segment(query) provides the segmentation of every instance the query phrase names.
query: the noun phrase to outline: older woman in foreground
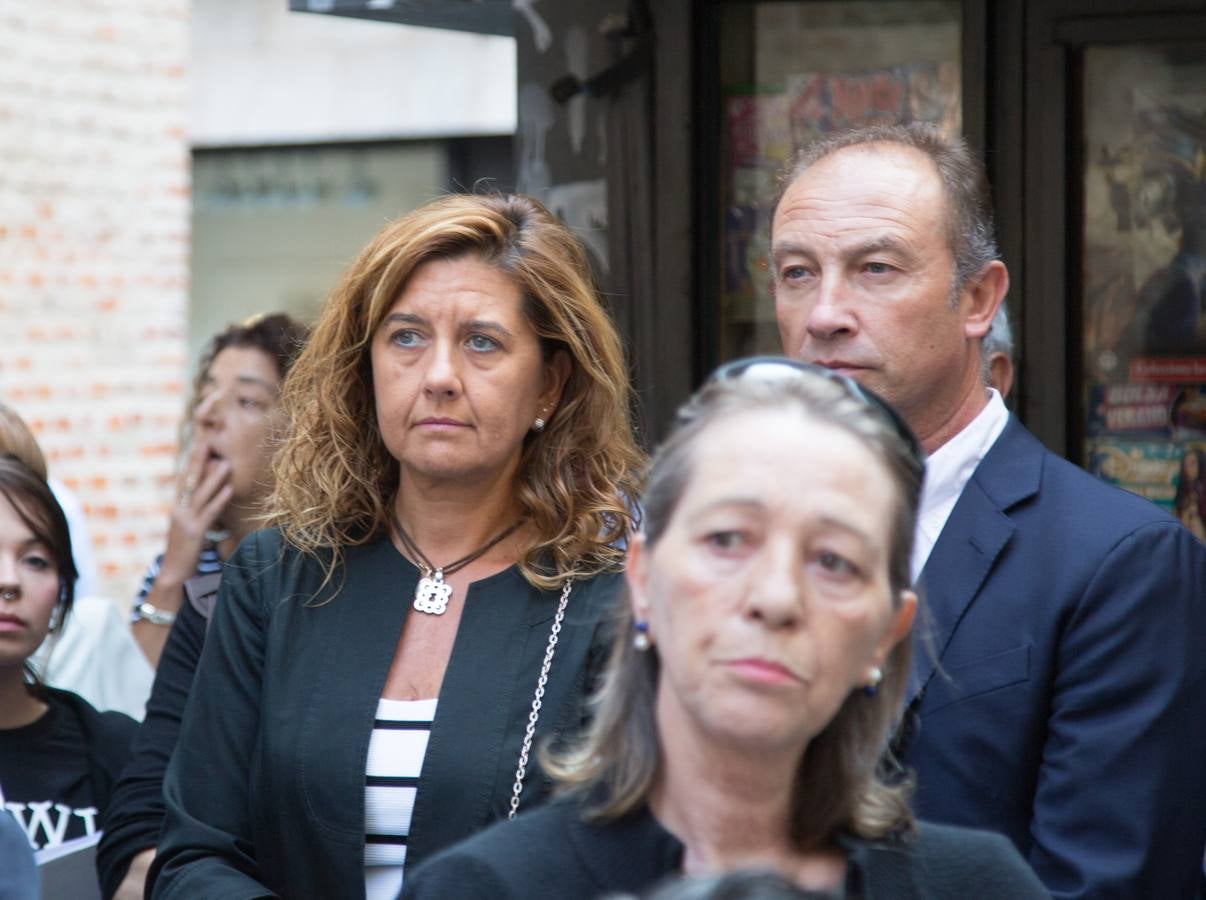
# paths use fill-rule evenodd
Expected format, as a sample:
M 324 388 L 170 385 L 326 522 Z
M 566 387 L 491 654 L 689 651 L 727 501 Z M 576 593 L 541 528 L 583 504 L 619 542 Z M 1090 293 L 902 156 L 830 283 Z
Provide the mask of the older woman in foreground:
M 283 389 L 288 432 L 275 461 L 274 526 L 246 539 L 224 570 L 220 597 L 165 786 L 166 821 L 151 877 L 156 897 L 395 897 L 407 867 L 502 817 L 543 800 L 549 786 L 528 755 L 536 738 L 580 728 L 585 697 L 606 655 L 599 624 L 614 602 L 641 462 L 629 423 L 629 389 L 620 340 L 594 292 L 582 247 L 540 204 L 520 196 L 452 196 L 432 203 L 386 226 L 353 263 L 331 296 Z
M 594 897 L 612 891 L 639 891 L 668 876 L 709 874 L 743 868 L 778 870 L 803 888 L 838 897 L 1026 898 L 1047 896 L 1036 877 L 1002 836 L 915 823 L 907 806 L 907 786 L 884 781 L 879 765 L 905 683 L 917 597 L 908 589 L 910 547 L 924 465 L 916 441 L 894 412 L 852 382 L 831 373 L 785 360 L 757 358 L 727 365 L 680 411 L 677 429 L 655 458 L 645 495 L 644 533 L 631 546 L 628 570 L 630 605 L 623 615 L 590 732 L 578 747 L 552 755 L 549 767 L 566 792 L 562 800 L 514 823 L 494 828 L 432 860 L 408 881 L 406 897 Z

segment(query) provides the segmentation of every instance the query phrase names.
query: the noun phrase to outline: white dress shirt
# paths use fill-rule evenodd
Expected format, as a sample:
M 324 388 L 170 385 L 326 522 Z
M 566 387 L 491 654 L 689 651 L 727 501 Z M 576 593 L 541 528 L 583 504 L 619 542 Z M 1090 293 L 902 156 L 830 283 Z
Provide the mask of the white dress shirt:
M 912 579 L 916 583 L 957 501 L 970 477 L 1003 431 L 1008 421 L 1009 413 L 999 393 L 989 386 L 989 401 L 983 410 L 961 431 L 927 457 L 926 470 L 914 540 L 911 569 Z

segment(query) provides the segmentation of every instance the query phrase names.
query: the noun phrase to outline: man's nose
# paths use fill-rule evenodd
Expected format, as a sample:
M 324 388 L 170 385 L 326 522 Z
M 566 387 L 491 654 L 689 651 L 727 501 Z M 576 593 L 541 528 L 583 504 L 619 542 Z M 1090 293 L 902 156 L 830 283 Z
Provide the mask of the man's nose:
M 827 274 L 823 276 L 808 316 L 807 328 L 810 336 L 817 340 L 828 340 L 838 336 L 855 334 L 858 324 L 851 305 L 848 287 L 841 276 L 837 274 Z

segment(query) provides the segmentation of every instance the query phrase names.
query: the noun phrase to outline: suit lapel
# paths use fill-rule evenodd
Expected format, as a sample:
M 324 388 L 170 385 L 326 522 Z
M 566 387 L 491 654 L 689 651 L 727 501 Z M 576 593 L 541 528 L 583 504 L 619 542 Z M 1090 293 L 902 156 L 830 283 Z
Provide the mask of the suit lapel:
M 960 496 L 933 549 L 920 578 L 923 618 L 906 696 L 906 705 L 916 700 L 935 671 L 937 661 L 942 659 L 957 627 L 978 594 L 994 564 L 1011 539 L 1016 528 L 1007 511 L 1038 492 L 1041 479 L 1043 446 L 1011 416 L 1006 428 L 975 471 Z

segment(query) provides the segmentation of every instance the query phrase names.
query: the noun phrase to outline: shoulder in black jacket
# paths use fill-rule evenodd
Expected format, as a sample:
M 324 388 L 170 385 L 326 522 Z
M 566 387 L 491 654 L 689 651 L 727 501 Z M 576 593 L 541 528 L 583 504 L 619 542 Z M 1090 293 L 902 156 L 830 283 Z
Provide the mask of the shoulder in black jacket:
M 600 823 L 585 822 L 580 803 L 566 799 L 493 827 L 431 859 L 408 877 L 402 896 L 406 900 L 529 900 L 575 900 L 619 893 L 638 893 L 680 873 L 684 846 L 644 808 L 618 820 Z M 980 831 L 921 823 L 915 837 L 907 841 L 875 842 L 846 837 L 842 842 L 847 854 L 847 887 L 863 900 L 1048 900 L 1048 893 L 1011 844 L 1003 836 Z

